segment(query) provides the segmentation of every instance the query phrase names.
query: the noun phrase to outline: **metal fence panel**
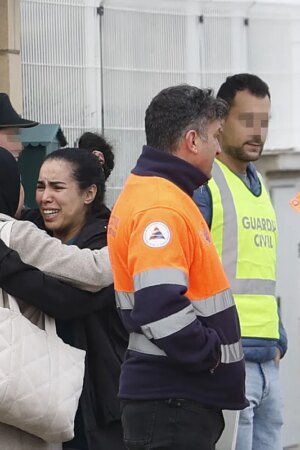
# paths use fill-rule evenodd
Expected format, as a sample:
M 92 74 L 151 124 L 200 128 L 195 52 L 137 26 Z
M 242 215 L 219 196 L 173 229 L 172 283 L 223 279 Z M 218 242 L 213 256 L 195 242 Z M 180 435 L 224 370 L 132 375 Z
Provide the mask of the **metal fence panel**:
M 184 82 L 217 89 L 228 74 L 248 71 L 258 74 L 270 84 L 272 99 L 272 118 L 267 147 L 272 148 L 300 147 L 299 109 L 300 91 L 298 84 L 300 52 L 299 11 L 297 7 L 268 5 L 263 8 L 256 4 L 249 9 L 248 3 L 171 1 L 143 0 L 130 7 L 133 0 L 106 1 L 102 21 L 102 62 L 100 56 L 100 18 L 97 12 L 98 0 L 21 0 L 22 22 L 22 56 L 24 99 L 24 114 L 45 123 L 61 123 L 71 146 L 84 130 L 100 130 L 103 121 L 105 134 L 115 146 L 116 158 L 116 167 L 110 178 L 108 193 L 108 204 L 113 204 L 144 143 L 144 116 L 147 105 L 153 96 L 162 88 Z M 103 85 L 103 96 L 101 96 L 101 81 Z M 101 105 L 105 113 L 101 117 Z

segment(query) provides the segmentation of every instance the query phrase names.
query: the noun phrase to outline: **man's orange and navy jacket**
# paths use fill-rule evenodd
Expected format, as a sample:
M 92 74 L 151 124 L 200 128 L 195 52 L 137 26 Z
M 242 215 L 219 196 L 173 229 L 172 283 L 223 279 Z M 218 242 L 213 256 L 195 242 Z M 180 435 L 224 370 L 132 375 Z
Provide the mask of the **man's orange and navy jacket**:
M 125 325 L 130 334 L 128 349 L 121 373 L 119 394 L 122 399 L 138 400 L 179 398 L 192 399 L 210 407 L 221 409 L 242 409 L 248 404 L 244 394 L 245 371 L 237 312 L 227 279 L 212 241 L 207 225 L 192 198 L 194 188 L 207 182 L 207 178 L 198 169 L 176 156 L 145 146 L 141 155 L 114 207 L 109 224 L 108 241 L 114 276 L 117 302 Z

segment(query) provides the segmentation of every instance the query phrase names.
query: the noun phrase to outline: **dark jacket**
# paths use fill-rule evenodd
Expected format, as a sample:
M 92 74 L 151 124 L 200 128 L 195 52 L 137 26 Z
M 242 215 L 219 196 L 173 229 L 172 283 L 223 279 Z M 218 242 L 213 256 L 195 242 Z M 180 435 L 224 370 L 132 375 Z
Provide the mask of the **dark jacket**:
M 85 379 L 83 391 L 80 401 L 79 414 L 76 421 L 80 428 L 83 420 L 85 432 L 84 436 L 87 442 L 87 448 L 78 447 L 82 450 L 124 450 L 121 427 L 119 402 L 117 398 L 120 368 L 127 345 L 127 334 L 120 320 L 116 310 L 113 286 L 105 289 L 96 294 L 91 294 L 66 285 L 43 274 L 37 269 L 22 263 L 17 253 L 8 248 L 0 241 L 0 285 L 9 293 L 30 303 L 51 315 L 57 319 L 57 329 L 65 341 L 87 351 Z M 106 235 L 107 219 L 93 218 L 86 225 L 73 243 L 81 248 L 100 248 L 106 245 Z M 71 442 L 64 444 L 65 448 L 71 447 Z M 78 434 L 82 434 L 81 428 Z
M 240 344 L 240 332 L 238 316 L 228 282 L 210 238 L 208 229 L 192 199 L 194 188 L 207 181 L 207 176 L 191 164 L 175 156 L 145 145 L 141 154 L 112 213 L 115 220 L 110 223 L 109 243 L 117 290 L 117 300 L 120 307 L 123 321 L 130 334 L 129 347 L 120 377 L 120 398 L 133 401 L 178 398 L 197 401 L 208 408 L 223 409 L 242 409 L 249 405 L 244 392 L 245 366 Z
M 127 333 L 124 328 L 117 312 L 113 291 L 111 291 L 112 300 L 111 304 L 83 317 L 71 322 L 57 321 L 58 332 L 64 340 L 77 347 L 86 350 L 86 371 L 84 387 L 80 402 L 79 413 L 82 417 L 88 446 L 88 450 L 113 450 L 124 449 L 122 441 L 122 429 L 120 419 L 120 407 L 117 395 L 119 383 L 120 369 L 127 346 Z M 81 248 L 100 249 L 106 245 L 107 219 L 93 218 L 88 221 L 78 237 L 71 242 Z M 64 445 L 64 448 L 74 448 L 72 442 Z M 77 423 L 81 421 L 81 417 Z

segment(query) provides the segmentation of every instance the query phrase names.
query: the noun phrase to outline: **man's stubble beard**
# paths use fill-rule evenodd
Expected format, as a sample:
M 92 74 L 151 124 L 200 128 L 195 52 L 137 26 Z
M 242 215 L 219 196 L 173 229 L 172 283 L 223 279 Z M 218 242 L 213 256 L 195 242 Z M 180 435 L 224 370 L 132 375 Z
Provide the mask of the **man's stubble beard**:
M 261 147 L 260 152 L 256 155 L 250 155 L 245 153 L 243 149 L 243 147 L 227 147 L 226 149 L 222 149 L 222 151 L 226 154 L 230 156 L 234 159 L 245 162 L 248 162 L 257 161 L 260 157 L 262 153 L 263 149 L 263 144 L 261 144 Z

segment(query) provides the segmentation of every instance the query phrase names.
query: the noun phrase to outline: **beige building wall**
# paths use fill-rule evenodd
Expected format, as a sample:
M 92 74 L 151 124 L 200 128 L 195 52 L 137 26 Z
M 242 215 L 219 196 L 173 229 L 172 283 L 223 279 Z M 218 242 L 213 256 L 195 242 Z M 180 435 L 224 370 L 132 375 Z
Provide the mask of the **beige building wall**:
M 20 113 L 22 112 L 22 90 L 21 69 L 20 46 L 20 0 L 0 0 L 0 92 L 6 92 L 10 97 L 12 103 L 16 110 Z
M 282 150 L 265 151 L 262 156 L 259 160 L 255 162 L 257 168 L 264 178 L 268 187 L 273 180 L 286 180 L 288 183 L 288 180 L 296 178 L 300 179 L 300 152 L 293 149 L 288 149 Z

